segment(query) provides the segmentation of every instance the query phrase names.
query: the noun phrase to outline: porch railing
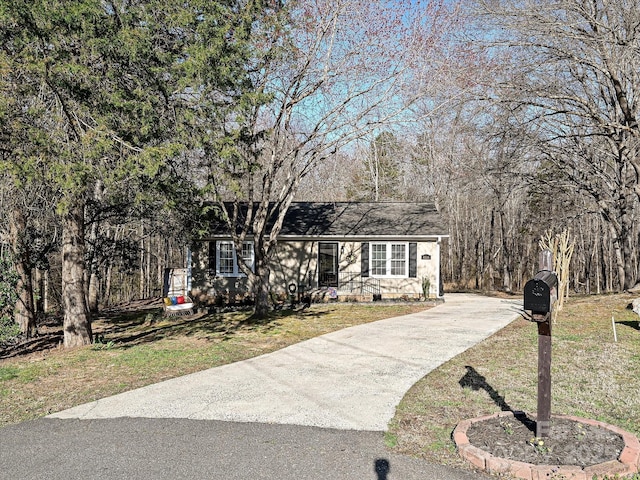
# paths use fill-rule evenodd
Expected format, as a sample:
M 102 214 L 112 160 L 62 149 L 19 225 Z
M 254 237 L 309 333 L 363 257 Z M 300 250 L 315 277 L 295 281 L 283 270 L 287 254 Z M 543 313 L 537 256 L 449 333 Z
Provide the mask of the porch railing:
M 346 272 L 340 272 L 338 276 L 338 291 L 344 292 L 348 292 L 352 294 L 369 294 L 373 295 L 380 294 L 380 279 L 368 277 L 363 277 L 358 274 Z

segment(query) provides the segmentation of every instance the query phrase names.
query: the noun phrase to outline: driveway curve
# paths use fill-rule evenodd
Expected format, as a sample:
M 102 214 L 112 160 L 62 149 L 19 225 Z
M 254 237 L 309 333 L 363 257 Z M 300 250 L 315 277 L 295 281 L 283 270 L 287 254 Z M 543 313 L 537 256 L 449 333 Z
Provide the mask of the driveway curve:
M 430 371 L 491 335 L 518 317 L 522 302 L 469 294 L 447 294 L 444 303 L 425 311 L 353 327 L 317 337 L 262 356 L 180 377 L 75 407 L 49 416 L 58 419 L 103 419 L 127 417 L 226 421 L 306 426 L 346 430 L 385 431 L 400 401 L 411 386 Z

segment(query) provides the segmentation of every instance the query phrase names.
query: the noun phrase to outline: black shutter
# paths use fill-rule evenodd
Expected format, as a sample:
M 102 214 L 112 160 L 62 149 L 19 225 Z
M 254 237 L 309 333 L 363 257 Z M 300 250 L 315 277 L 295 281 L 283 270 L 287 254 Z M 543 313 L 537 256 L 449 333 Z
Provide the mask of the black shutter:
M 208 268 L 213 271 L 214 275 L 216 271 L 216 242 L 214 241 L 210 241 L 209 244 L 209 251 Z
M 364 241 L 361 245 L 361 277 L 369 277 L 369 243 L 364 243 Z
M 417 243 L 409 243 L 409 278 L 417 278 Z

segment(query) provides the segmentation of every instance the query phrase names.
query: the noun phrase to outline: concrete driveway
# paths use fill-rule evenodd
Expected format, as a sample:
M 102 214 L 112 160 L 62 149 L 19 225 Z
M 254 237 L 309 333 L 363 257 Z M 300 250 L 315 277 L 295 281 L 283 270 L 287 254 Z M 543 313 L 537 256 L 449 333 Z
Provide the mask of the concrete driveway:
M 68 419 L 100 419 L 124 417 L 189 419 L 297 425 L 349 430 L 384 431 L 394 415 L 396 407 L 411 386 L 433 369 L 487 337 L 518 317 L 517 309 L 521 302 L 468 294 L 447 294 L 445 303 L 423 312 L 383 320 L 334 332 L 252 359 L 184 376 L 96 401 L 54 414 L 49 418 Z

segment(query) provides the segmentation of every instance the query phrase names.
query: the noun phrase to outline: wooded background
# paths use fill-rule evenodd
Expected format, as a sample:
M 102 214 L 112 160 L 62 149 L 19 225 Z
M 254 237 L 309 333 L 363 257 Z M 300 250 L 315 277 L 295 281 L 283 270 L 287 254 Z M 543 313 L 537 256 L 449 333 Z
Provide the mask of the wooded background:
M 134 298 L 160 296 L 163 268 L 185 266 L 188 244 L 206 232 L 206 218 L 215 212 L 234 224 L 234 210 L 223 211 L 221 200 L 258 202 L 254 213 L 233 238 L 239 246 L 250 230 L 256 232 L 256 271 L 246 271 L 256 286 L 256 312 L 260 312 L 268 292 L 268 264 L 280 226 L 267 230 L 267 217 L 281 219 L 292 201 L 434 201 L 449 227 L 450 237 L 442 252 L 443 278 L 448 288 L 518 291 L 536 271 L 539 238 L 566 232 L 575 244 L 568 289 L 585 294 L 627 290 L 638 282 L 640 171 L 638 109 L 640 94 L 640 0 L 508 0 L 383 2 L 351 0 L 175 1 L 0 1 L 0 159 L 1 253 L 0 304 L 4 323 L 16 321 L 27 336 L 34 332 L 37 314 L 47 308 L 64 310 L 66 346 L 91 342 L 90 311 Z

